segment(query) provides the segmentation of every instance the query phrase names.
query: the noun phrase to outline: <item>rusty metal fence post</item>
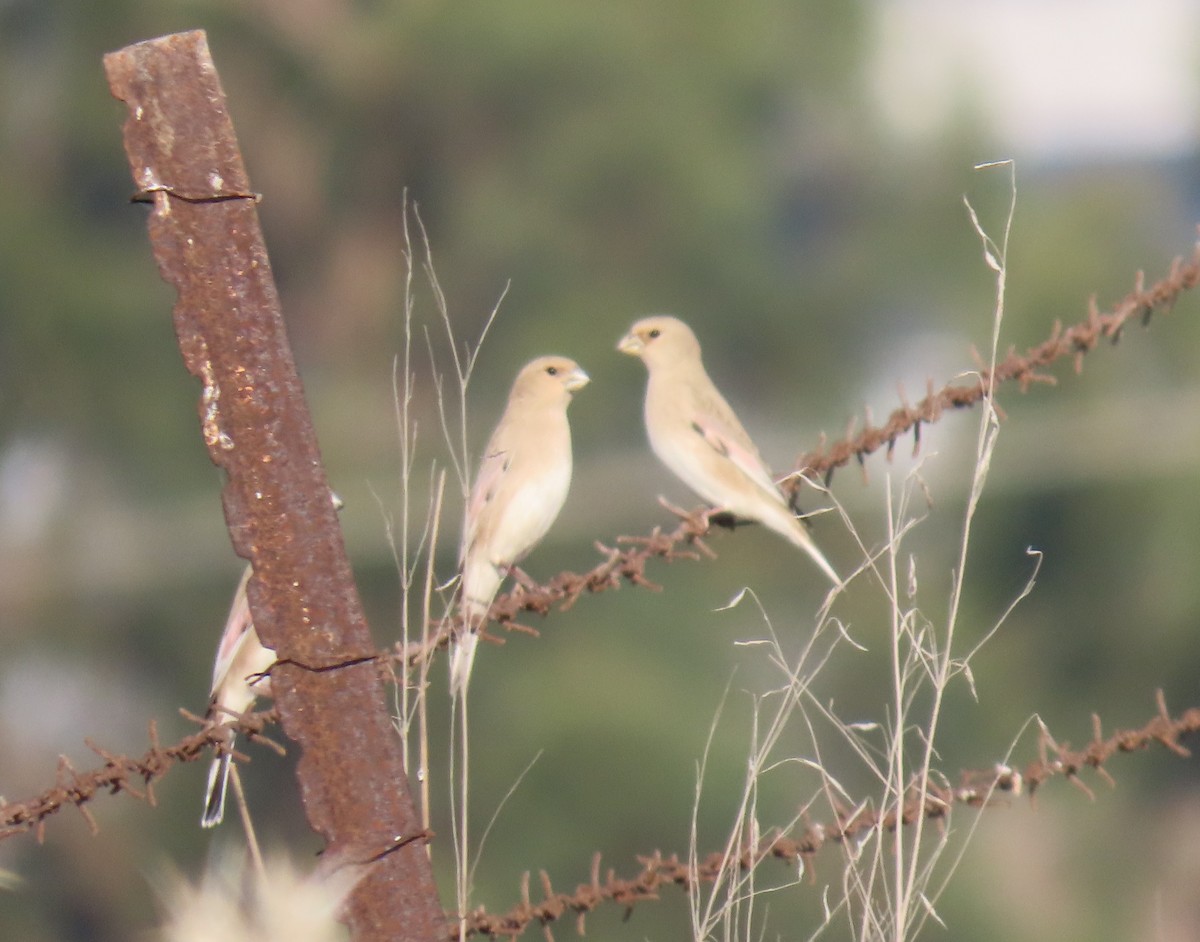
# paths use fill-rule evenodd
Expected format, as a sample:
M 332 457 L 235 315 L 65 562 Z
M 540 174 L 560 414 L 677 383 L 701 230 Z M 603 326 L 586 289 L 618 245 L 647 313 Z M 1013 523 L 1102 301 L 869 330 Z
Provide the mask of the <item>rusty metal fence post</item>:
M 201 380 L 200 420 L 209 455 L 229 476 L 222 498 L 234 549 L 255 566 L 249 596 L 257 630 L 279 659 L 271 677 L 284 731 L 301 748 L 298 777 L 308 821 L 327 841 L 326 853 L 339 861 L 378 859 L 351 895 L 346 914 L 355 942 L 439 939 L 446 936 L 446 925 L 402 764 L 398 738 L 392 727 L 368 629 L 351 575 L 309 415 L 288 342 L 250 185 L 204 32 L 195 31 L 134 44 L 104 57 L 110 89 L 129 108 L 123 138 L 136 188 L 153 207 L 147 226 L 162 277 L 176 287 L 175 326 L 186 367 Z

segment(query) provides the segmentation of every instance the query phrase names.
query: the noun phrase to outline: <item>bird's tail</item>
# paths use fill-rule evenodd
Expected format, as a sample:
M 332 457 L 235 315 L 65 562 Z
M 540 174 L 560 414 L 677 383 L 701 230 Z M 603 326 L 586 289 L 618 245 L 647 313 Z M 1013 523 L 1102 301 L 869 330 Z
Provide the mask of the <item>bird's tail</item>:
M 809 536 L 804 534 L 805 540 L 799 544 L 809 555 L 817 565 L 831 580 L 837 588 L 843 585 L 843 581 Z
M 204 808 L 200 822 L 202 827 L 211 828 L 222 823 L 230 769 L 231 755 L 227 752 L 223 752 L 211 762 L 208 777 Z
M 451 694 L 456 698 L 465 694 L 469 681 L 479 637 L 477 628 L 470 628 L 462 633 L 452 642 L 450 658 L 450 686 Z
M 494 565 L 469 554 L 462 576 L 459 611 L 462 621 L 461 632 L 452 640 L 450 650 L 450 693 L 455 698 L 466 694 L 480 633 L 487 620 L 488 611 L 503 578 L 501 571 Z
M 819 549 L 807 530 L 803 521 L 791 515 L 790 511 L 784 509 L 786 521 L 769 518 L 762 521 L 777 530 L 796 546 L 804 550 L 816 564 L 829 578 L 839 588 L 843 583 L 841 578 Z M 776 525 L 783 522 L 783 526 Z

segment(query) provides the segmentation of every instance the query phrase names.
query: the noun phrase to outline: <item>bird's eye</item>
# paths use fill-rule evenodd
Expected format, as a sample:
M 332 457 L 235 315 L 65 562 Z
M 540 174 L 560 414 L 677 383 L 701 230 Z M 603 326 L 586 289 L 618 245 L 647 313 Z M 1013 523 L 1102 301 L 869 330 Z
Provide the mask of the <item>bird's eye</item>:
M 656 328 L 649 330 L 648 337 L 651 339 L 655 339 L 659 337 L 661 333 L 661 329 Z
M 548 366 L 546 369 L 547 374 L 551 376 L 556 376 L 559 372 L 557 366 Z

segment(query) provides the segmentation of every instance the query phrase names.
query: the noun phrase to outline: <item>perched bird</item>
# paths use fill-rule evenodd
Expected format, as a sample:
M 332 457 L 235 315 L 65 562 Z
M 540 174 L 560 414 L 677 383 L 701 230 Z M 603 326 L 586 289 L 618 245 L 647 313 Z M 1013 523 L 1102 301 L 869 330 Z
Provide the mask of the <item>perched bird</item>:
M 465 693 L 483 620 L 504 578 L 544 536 L 564 505 L 572 474 L 572 451 L 567 409 L 573 394 L 589 382 L 589 377 L 573 360 L 551 355 L 533 360 L 521 369 L 511 389 L 505 410 L 487 445 L 465 510 L 460 557 L 462 570 L 460 606 L 467 628 L 453 643 L 450 664 L 450 690 L 455 696 Z
M 246 590 L 253 568 L 247 565 L 234 596 L 214 662 L 212 693 L 206 718 L 219 721 L 229 720 L 248 710 L 258 696 L 270 696 L 269 670 L 275 661 L 274 652 L 260 643 L 252 620 Z M 214 827 L 223 820 L 231 757 L 229 751 L 222 751 L 210 764 L 201 824 L 205 828 Z M 234 738 L 233 730 L 227 730 L 226 745 L 232 749 Z
M 650 445 L 661 461 L 707 503 L 734 516 L 760 522 L 805 551 L 835 584 L 841 584 L 840 578 L 816 546 L 802 522 L 793 513 L 769 473 L 751 439 L 704 369 L 699 342 L 690 327 L 672 316 L 654 316 L 637 321 L 619 343 L 617 350 L 642 359 L 649 371 L 644 413 Z
M 235 593 L 214 661 L 212 689 L 206 720 L 227 721 L 248 711 L 258 697 L 271 697 L 269 670 L 275 662 L 275 653 L 260 642 L 251 615 L 246 591 L 253 567 L 247 565 Z M 222 751 L 211 763 L 208 776 L 201 825 L 206 828 L 214 827 L 223 820 L 231 757 L 230 751 Z M 226 745 L 231 749 L 235 736 L 233 729 L 226 729 Z M 343 502 L 338 495 L 330 493 L 335 510 L 341 510 Z

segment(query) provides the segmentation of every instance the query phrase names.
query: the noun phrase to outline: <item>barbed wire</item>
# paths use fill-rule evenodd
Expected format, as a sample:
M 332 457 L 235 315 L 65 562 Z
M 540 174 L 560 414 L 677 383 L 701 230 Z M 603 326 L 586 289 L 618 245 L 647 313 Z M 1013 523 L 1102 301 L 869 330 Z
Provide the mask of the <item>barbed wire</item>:
M 1094 799 L 1094 793 L 1078 776 L 1090 768 L 1110 786 L 1116 784 L 1104 765 L 1116 754 L 1144 750 L 1157 743 L 1176 756 L 1187 757 L 1192 754 L 1179 740 L 1200 731 L 1200 708 L 1190 708 L 1176 718 L 1169 714 L 1162 690 L 1156 693 L 1157 714 L 1139 729 L 1119 730 L 1104 738 L 1099 714 L 1092 713 L 1093 739 L 1080 750 L 1056 741 L 1044 723 L 1039 723 L 1037 757 L 1019 771 L 1002 762 L 989 769 L 963 771 L 956 787 L 938 777 L 912 781 L 900 808 L 893 806 L 881 813 L 867 800 L 852 808 L 841 805 L 834 807 L 834 819 L 829 825 L 809 820 L 798 835 L 770 834 L 738 852 L 737 865 L 744 872 L 771 858 L 792 864 L 801 863 L 812 885 L 817 881 L 813 860 L 823 848 L 865 838 L 871 831 L 891 833 L 922 818 L 942 825 L 956 804 L 979 810 L 1027 793 L 1032 801 L 1040 786 L 1061 776 Z M 641 869 L 632 877 L 620 878 L 610 868 L 601 880 L 601 854 L 593 855 L 590 882 L 578 885 L 573 893 L 556 893 L 546 870 L 539 871 L 543 899 L 534 903 L 530 898 L 530 872 L 523 874 L 519 902 L 504 914 L 491 914 L 481 907 L 466 916 L 466 934 L 515 939 L 535 923 L 542 926 L 548 942 L 554 942 L 550 925 L 574 913 L 579 934 L 584 935 L 586 915 L 608 902 L 624 908 L 627 916 L 638 903 L 659 899 L 660 887 L 676 885 L 687 893 L 729 871 L 725 854 L 714 851 L 694 865 L 673 854 L 667 856 L 657 851 L 636 858 Z M 447 939 L 460 940 L 457 917 L 448 922 Z
M 1200 732 L 1200 706 L 1172 717 L 1161 689 L 1156 692 L 1157 713 L 1140 728 L 1117 730 L 1105 738 L 1099 713 L 1092 713 L 1092 740 L 1077 750 L 1055 739 L 1046 725 L 1039 721 L 1037 756 L 1020 771 L 1005 763 L 961 772 L 956 786 L 939 774 L 909 783 L 902 806 L 879 811 L 868 801 L 834 806 L 834 820 L 828 824 L 808 819 L 799 834 L 771 833 L 738 853 L 737 864 L 744 872 L 769 858 L 801 865 L 815 883 L 814 858 L 826 847 L 860 839 L 875 831 L 890 833 L 921 818 L 941 824 L 956 804 L 979 810 L 1027 793 L 1031 802 L 1044 784 L 1060 776 L 1094 799 L 1094 791 L 1079 776 L 1090 769 L 1111 787 L 1116 782 L 1105 766 L 1115 755 L 1145 750 L 1156 743 L 1183 759 L 1193 754 L 1180 740 Z M 282 754 L 283 748 L 263 733 L 266 727 L 279 721 L 274 709 L 247 714 L 223 725 L 180 711 L 202 727 L 170 746 L 160 746 L 156 723 L 149 723 L 150 748 L 138 758 L 111 753 L 88 740 L 84 742 L 105 761 L 99 767 L 79 773 L 65 757 L 60 758 L 55 784 L 30 799 L 13 803 L 0 801 L 0 841 L 32 830 L 40 844 L 47 819 L 67 807 L 77 808 L 94 834 L 100 828 L 86 805 L 99 795 L 123 793 L 155 805 L 154 785 L 173 765 L 207 758 L 209 748 L 221 748 L 228 742 L 225 726 Z M 640 869 L 634 876 L 621 879 L 611 867 L 601 880 L 601 854 L 593 855 L 590 881 L 569 893 L 555 892 L 547 871 L 539 871 L 543 899 L 535 902 L 530 898 L 530 873 L 523 874 L 520 902 L 501 915 L 479 908 L 466 916 L 466 935 L 516 938 L 536 921 L 552 941 L 550 925 L 573 913 L 581 935 L 587 914 L 608 902 L 624 908 L 627 914 L 639 903 L 659 899 L 660 887 L 674 885 L 690 891 L 727 871 L 727 859 L 721 852 L 710 853 L 693 866 L 675 854 L 665 855 L 657 850 L 637 858 Z M 460 940 L 458 917 L 447 917 L 447 939 Z M 249 758 L 235 751 L 235 759 Z
M 563 571 L 543 583 L 519 582 L 510 592 L 497 596 L 489 609 L 488 619 L 509 631 L 537 636 L 539 631 L 517 620 L 520 615 L 531 613 L 546 616 L 555 606 L 566 612 L 585 594 L 595 594 L 618 588 L 625 582 L 659 592 L 663 588 L 646 576 L 646 566 L 653 558 L 670 562 L 716 555 L 704 542 L 714 525 L 721 525 L 724 521 L 708 518 L 700 511 L 684 517 L 672 531 L 656 526 L 648 536 L 617 536 L 615 548 L 596 540 L 594 546 L 605 558 L 585 574 Z M 410 671 L 430 659 L 438 649 L 444 648 L 464 627 L 461 617 L 454 615 L 432 622 L 428 640 L 397 644 L 382 657 Z M 480 637 L 487 641 L 503 643 L 503 638 L 481 629 Z
M 947 384 L 935 393 L 931 380 L 927 385 L 927 395 L 913 408 L 904 403 L 880 426 L 872 425 L 868 414 L 865 427 L 856 434 L 850 428 L 844 439 L 829 446 L 823 445 L 799 458 L 792 473 L 780 485 L 793 494 L 807 475 L 824 477 L 827 486 L 835 470 L 855 460 L 861 465 L 866 457 L 885 447 L 890 459 L 898 439 L 911 432 L 914 438 L 914 456 L 920 448 L 920 427 L 938 421 L 946 410 L 968 408 L 980 402 L 996 387 L 1015 381 L 1023 394 L 1034 384 L 1057 385 L 1057 379 L 1044 370 L 1065 357 L 1073 358 L 1076 375 L 1082 372 L 1084 357 L 1104 340 L 1118 342 L 1128 321 L 1137 317 L 1146 326 L 1155 312 L 1171 310 L 1181 295 L 1200 284 L 1200 242 L 1186 263 L 1181 256 L 1173 259 L 1165 276 L 1147 288 L 1144 270 L 1136 272 L 1133 289 L 1107 312 L 1100 312 L 1094 295 L 1089 298 L 1087 318 L 1064 329 L 1061 321 L 1056 321 L 1049 338 L 1020 355 L 1011 346 L 1005 358 L 990 370 L 975 351 L 978 380 L 970 385 Z
M 40 844 L 44 839 L 45 820 L 65 808 L 75 807 L 85 819 L 94 835 L 100 828 L 86 805 L 101 793 L 113 794 L 124 793 L 155 806 L 154 784 L 174 765 L 209 758 L 209 748 L 229 750 L 227 730 L 231 729 L 284 755 L 282 746 L 264 734 L 264 729 L 278 720 L 278 711 L 271 709 L 244 715 L 233 721 L 217 722 L 205 720 L 181 710 L 187 718 L 202 725 L 201 729 L 168 746 L 160 746 L 156 721 L 149 723 L 149 748 L 138 758 L 113 753 L 85 738 L 85 744 L 105 761 L 102 765 L 84 772 L 77 771 L 67 757 L 60 755 L 54 784 L 35 797 L 19 802 L 8 802 L 0 797 L 0 841 L 32 830 Z M 249 760 L 245 754 L 232 750 L 234 757 L 243 761 Z

